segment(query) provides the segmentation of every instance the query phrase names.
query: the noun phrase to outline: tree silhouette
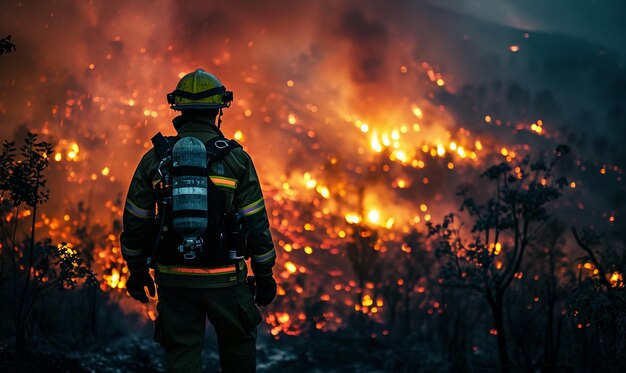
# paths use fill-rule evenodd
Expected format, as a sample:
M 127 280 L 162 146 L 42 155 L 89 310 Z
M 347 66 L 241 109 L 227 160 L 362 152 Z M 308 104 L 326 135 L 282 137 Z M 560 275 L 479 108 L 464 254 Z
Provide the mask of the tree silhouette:
M 552 174 L 558 160 L 570 150 L 567 146 L 560 146 L 556 148 L 555 157 L 548 163 L 541 157 L 532 163 L 528 156 L 514 166 L 505 162 L 487 169 L 481 176 L 487 179 L 486 185 L 481 185 L 481 190 L 492 194 L 487 200 L 480 202 L 469 196 L 468 190 L 458 193 L 465 198 L 461 206 L 461 211 L 466 211 L 473 222 L 469 239 L 462 234 L 454 214 L 447 215 L 441 224 L 428 223 L 429 235 L 438 239 L 436 253 L 442 260 L 440 279 L 441 285 L 466 289 L 480 293 L 484 296 L 492 312 L 497 338 L 502 372 L 510 372 L 512 368 L 508 348 L 506 323 L 504 311 L 507 291 L 515 278 L 519 276 L 521 265 L 527 248 L 549 217 L 546 205 L 560 196 L 560 191 L 566 184 L 565 178 L 557 178 Z
M 35 240 L 38 208 L 48 200 L 49 195 L 46 186 L 46 180 L 43 174 L 49 163 L 49 157 L 53 151 L 52 145 L 43 141 L 38 143 L 36 135 L 29 132 L 20 150 L 19 159 L 14 142 L 5 141 L 0 156 L 0 199 L 4 208 L 0 223 L 3 250 L 2 254 L 8 256 L 11 265 L 8 270 L 12 273 L 13 312 L 15 327 L 15 348 L 18 353 L 24 353 L 27 340 L 27 326 L 35 307 L 49 289 L 74 288 L 78 283 L 77 279 L 86 279 L 90 282 L 95 282 L 95 277 L 89 268 L 84 265 L 79 251 L 73 248 L 71 244 L 63 242 L 54 246 L 49 239 Z M 23 238 L 18 236 L 18 229 L 22 221 L 31 215 L 30 229 Z M 8 269 L 2 268 L 3 273 Z

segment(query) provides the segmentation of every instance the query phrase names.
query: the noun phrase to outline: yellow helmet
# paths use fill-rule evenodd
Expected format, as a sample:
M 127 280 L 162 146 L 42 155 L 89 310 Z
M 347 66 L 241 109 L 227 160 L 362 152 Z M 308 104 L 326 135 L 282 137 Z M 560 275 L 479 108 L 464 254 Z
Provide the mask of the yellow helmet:
M 175 110 L 219 109 L 220 108 L 229 107 L 233 99 L 233 95 L 232 91 L 227 91 L 220 81 L 213 75 L 201 69 L 198 69 L 193 72 L 186 75 L 178 82 L 176 89 L 172 92 L 167 94 L 167 100 L 171 108 Z

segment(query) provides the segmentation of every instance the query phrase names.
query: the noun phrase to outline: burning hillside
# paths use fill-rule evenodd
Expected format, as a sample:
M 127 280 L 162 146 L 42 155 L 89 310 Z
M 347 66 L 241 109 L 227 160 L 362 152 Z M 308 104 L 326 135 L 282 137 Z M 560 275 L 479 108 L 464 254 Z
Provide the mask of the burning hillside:
M 443 313 L 443 301 L 432 295 L 428 278 L 437 275 L 429 269 L 420 269 L 418 277 L 408 278 L 405 272 L 380 268 L 381 278 L 358 279 L 359 258 L 350 258 L 346 247 L 368 241 L 377 255 L 392 259 L 402 268 L 413 249 L 406 238 L 424 231 L 426 222 L 439 221 L 449 212 L 458 210 L 458 201 L 452 198 L 460 185 L 477 185 L 476 177 L 486 166 L 503 161 L 513 163 L 532 153 L 540 154 L 561 142 L 577 142 L 582 148 L 567 166 L 574 176 L 566 185 L 571 193 L 562 208 L 583 214 L 571 214 L 569 223 L 593 223 L 600 228 L 620 223 L 618 207 L 611 198 L 623 190 L 623 152 L 592 155 L 596 141 L 604 140 L 610 150 L 618 139 L 604 137 L 610 130 L 600 130 L 590 140 L 585 112 L 609 113 L 617 98 L 611 97 L 581 109 L 568 103 L 572 95 L 569 84 L 559 84 L 575 74 L 550 65 L 559 61 L 557 50 L 543 60 L 541 47 L 550 37 L 538 32 L 497 26 L 421 3 L 368 1 L 358 7 L 328 1 L 310 2 L 279 1 L 271 6 L 251 1 L 235 6 L 228 2 L 144 2 L 99 1 L 51 2 L 22 1 L 3 4 L 2 25 L 13 34 L 20 52 L 2 58 L 0 113 L 5 138 L 23 135 L 28 127 L 55 144 L 50 176 L 52 198 L 39 219 L 39 234 L 91 248 L 102 290 L 124 293 L 127 270 L 120 255 L 119 235 L 124 195 L 139 158 L 151 147 L 150 138 L 157 132 L 173 135 L 172 112 L 164 97 L 184 74 L 200 67 L 217 75 L 236 98 L 223 116 L 225 136 L 238 140 L 254 158 L 263 186 L 277 250 L 278 300 L 266 318 L 273 336 L 297 335 L 307 330 L 333 331 L 358 313 L 377 323 L 389 314 L 384 288 L 397 287 L 418 297 L 419 308 L 429 315 Z M 621 56 L 581 43 L 589 60 L 614 69 Z M 598 177 L 604 177 L 603 193 L 590 193 Z M 594 77 L 580 82 L 585 87 L 597 86 Z M 380 327 L 372 335 L 387 335 L 390 330 Z M 612 86 L 613 80 L 599 84 L 598 91 Z M 144 310 L 153 319 L 154 310 Z

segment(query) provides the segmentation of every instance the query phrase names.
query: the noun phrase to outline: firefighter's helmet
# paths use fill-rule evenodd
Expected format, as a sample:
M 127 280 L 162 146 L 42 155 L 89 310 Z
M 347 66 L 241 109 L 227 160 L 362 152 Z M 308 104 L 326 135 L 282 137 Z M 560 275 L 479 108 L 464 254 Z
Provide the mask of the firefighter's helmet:
M 220 81 L 213 75 L 201 69 L 198 69 L 193 72 L 186 75 L 178 82 L 176 89 L 172 92 L 167 94 L 167 100 L 173 110 L 191 110 L 218 109 L 231 106 L 230 105 L 233 100 L 233 95 L 232 91 L 227 91 Z

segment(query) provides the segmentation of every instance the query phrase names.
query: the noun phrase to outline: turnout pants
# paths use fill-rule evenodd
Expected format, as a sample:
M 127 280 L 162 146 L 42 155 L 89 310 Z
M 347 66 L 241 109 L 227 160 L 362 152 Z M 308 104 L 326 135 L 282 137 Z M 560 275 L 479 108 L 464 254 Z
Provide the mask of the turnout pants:
M 167 372 L 201 372 L 201 352 L 205 331 L 206 317 L 216 330 L 221 367 L 223 372 L 254 372 L 256 368 L 256 328 L 262 319 L 246 283 L 233 286 L 221 288 L 198 288 L 158 287 L 158 316 L 155 322 L 155 334 L 154 339 L 165 349 Z

